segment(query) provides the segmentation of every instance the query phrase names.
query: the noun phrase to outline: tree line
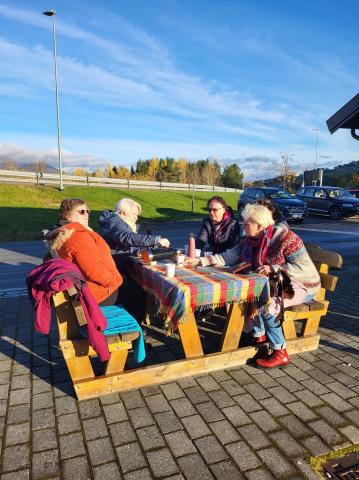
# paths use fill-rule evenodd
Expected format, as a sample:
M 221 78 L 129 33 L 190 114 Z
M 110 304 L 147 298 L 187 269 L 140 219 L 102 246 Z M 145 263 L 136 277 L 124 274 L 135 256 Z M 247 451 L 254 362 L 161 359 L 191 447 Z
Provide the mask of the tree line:
M 134 167 L 128 168 L 122 165 L 116 166 L 109 164 L 104 168 L 98 168 L 93 172 L 89 172 L 85 169 L 81 168 L 73 168 L 72 174 L 78 176 L 92 176 L 114 178 L 157 181 L 162 182 L 181 183 L 224 186 L 230 188 L 235 188 L 240 189 L 243 185 L 243 174 L 239 166 L 234 163 L 225 167 L 222 172 L 219 162 L 206 159 L 191 162 L 184 158 L 180 158 L 176 159 L 172 157 L 159 158 L 155 157 L 146 160 L 139 159 Z
M 240 189 L 244 187 L 261 186 L 280 186 L 293 193 L 302 185 L 303 175 L 298 175 L 291 166 L 294 162 L 294 156 L 288 152 L 280 153 L 279 159 L 273 159 L 267 170 L 277 175 L 273 178 L 244 182 L 243 174 L 238 164 L 234 163 L 226 166 L 222 169 L 218 161 L 214 161 L 209 159 L 193 161 L 189 161 L 185 158 L 176 159 L 172 157 L 159 158 L 155 157 L 143 160 L 139 159 L 136 164 L 130 168 L 122 165 L 114 165 L 108 164 L 104 167 L 97 167 L 94 171 L 80 167 L 73 168 L 71 174 L 84 177 L 98 177 L 158 181 L 176 183 L 181 183 L 224 186 L 224 187 Z M 359 161 L 352 162 L 329 169 L 325 169 L 323 173 L 323 184 L 347 188 L 359 188 Z M 0 168 L 7 170 L 14 170 L 35 171 L 39 173 L 56 173 L 57 169 L 48 165 L 44 160 L 20 165 L 12 160 L 1 160 Z

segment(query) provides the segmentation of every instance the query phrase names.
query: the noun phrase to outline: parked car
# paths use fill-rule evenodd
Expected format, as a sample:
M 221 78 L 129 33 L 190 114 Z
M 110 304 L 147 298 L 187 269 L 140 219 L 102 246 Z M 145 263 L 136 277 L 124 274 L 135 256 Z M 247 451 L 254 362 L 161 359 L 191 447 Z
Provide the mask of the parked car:
M 283 217 L 284 217 L 288 220 L 292 220 L 298 223 L 302 223 L 307 212 L 307 206 L 305 202 L 296 198 L 285 190 L 279 187 L 254 187 L 245 189 L 239 197 L 237 206 L 239 215 L 247 203 L 255 203 L 258 199 L 267 198 L 273 201 L 278 208 Z
M 348 189 L 348 192 L 354 196 L 358 198 L 359 198 L 359 188 L 357 189 Z
M 296 196 L 297 198 L 306 202 L 307 203 L 309 212 L 324 214 L 329 214 L 330 218 L 334 220 L 338 220 L 359 214 L 359 199 L 350 194 L 348 191 L 342 188 L 330 186 L 306 186 L 297 191 Z

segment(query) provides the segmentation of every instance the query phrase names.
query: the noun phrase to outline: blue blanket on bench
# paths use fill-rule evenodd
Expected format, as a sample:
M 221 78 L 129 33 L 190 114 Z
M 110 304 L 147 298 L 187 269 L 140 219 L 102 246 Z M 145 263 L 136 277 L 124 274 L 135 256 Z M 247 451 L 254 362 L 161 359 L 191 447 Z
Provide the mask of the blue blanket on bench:
M 109 335 L 126 332 L 137 331 L 139 332 L 139 337 L 133 341 L 134 355 L 134 360 L 138 363 L 142 362 L 145 358 L 146 355 L 145 350 L 145 344 L 142 330 L 136 320 L 126 311 L 122 305 L 112 305 L 110 306 L 106 306 L 100 307 L 107 321 L 107 328 L 103 331 L 104 335 Z

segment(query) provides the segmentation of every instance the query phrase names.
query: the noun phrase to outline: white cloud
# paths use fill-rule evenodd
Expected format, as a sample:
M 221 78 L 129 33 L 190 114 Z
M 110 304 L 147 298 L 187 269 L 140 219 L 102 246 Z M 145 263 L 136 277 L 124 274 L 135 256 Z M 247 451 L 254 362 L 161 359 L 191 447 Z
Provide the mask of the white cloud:
M 119 106 L 137 110 L 151 109 L 157 111 L 168 112 L 191 118 L 209 118 L 214 115 L 229 116 L 233 119 L 239 118 L 278 122 L 284 117 L 280 112 L 261 108 L 260 101 L 243 98 L 238 92 L 232 91 L 219 92 L 204 84 L 198 79 L 181 73 L 175 70 L 163 70 L 157 74 L 151 66 L 151 72 L 143 71 L 132 78 L 127 78 L 109 71 L 95 64 L 86 64 L 73 58 L 60 56 L 58 61 L 59 65 L 59 80 L 61 93 L 78 97 L 83 97 L 90 101 L 105 105 Z M 29 48 L 14 44 L 0 37 L 0 62 L 2 66 L 2 76 L 13 80 L 18 84 L 23 84 L 33 95 L 41 89 L 53 90 L 52 53 L 39 45 Z M 18 97 L 25 88 L 19 89 L 15 85 L 12 92 L 8 86 L 6 93 Z
M 30 163 L 44 162 L 51 166 L 58 167 L 58 148 L 36 149 L 21 146 L 15 143 L 5 143 L 0 145 L 0 162 L 6 161 L 10 161 L 20 165 Z M 78 166 L 90 168 L 88 167 L 104 166 L 107 162 L 105 158 L 98 157 L 88 154 L 78 154 L 62 149 L 61 151 L 62 163 L 64 167 L 76 167 Z
M 258 98 L 212 81 L 205 82 L 198 77 L 181 72 L 173 63 L 166 49 L 144 31 L 111 12 L 111 24 L 115 24 L 127 36 L 126 40 L 131 42 L 126 46 L 120 41 L 112 41 L 81 28 L 57 19 L 57 35 L 78 40 L 88 47 L 95 49 L 93 57 L 99 59 L 98 63 L 85 63 L 72 56 L 59 55 L 59 75 L 62 93 L 83 97 L 93 102 L 120 107 L 143 110 L 149 108 L 164 114 L 172 113 L 191 118 L 210 118 L 215 115 L 234 119 L 257 120 L 279 123 L 285 119 L 279 108 L 269 108 Z M 52 73 L 52 52 L 38 46 L 26 47 L 12 43 L 3 38 L 0 47 L 0 62 L 5 65 L 8 74 L 18 82 L 25 81 L 28 87 L 35 90 L 39 83 L 52 87 L 49 77 Z M 18 9 L 0 5 L 0 15 L 21 22 L 37 27 L 50 28 L 49 20 L 30 10 Z M 111 62 L 111 72 L 100 64 L 105 64 Z
M 225 131 L 246 136 L 249 137 L 253 137 L 262 139 L 267 140 L 272 140 L 275 133 L 275 129 L 263 127 L 257 124 L 251 128 L 245 128 L 227 124 L 225 123 L 217 123 L 216 127 Z
M 78 166 L 93 168 L 106 165 L 106 163 L 128 165 L 135 164 L 139 158 L 145 159 L 153 156 L 164 157 L 168 156 L 183 157 L 193 160 L 208 158 L 217 158 L 223 166 L 237 162 L 248 180 L 268 178 L 276 175 L 272 167 L 272 159 L 279 159 L 280 152 L 252 145 L 244 145 L 217 143 L 204 144 L 196 143 L 157 142 L 120 139 L 68 138 L 63 142 L 62 158 L 64 167 L 71 168 Z M 27 147 L 23 146 L 14 134 L 11 142 L 0 144 L 0 160 L 11 160 L 21 163 L 44 161 L 56 167 L 58 159 L 55 138 L 20 135 L 21 139 L 26 138 Z M 303 148 L 300 153 L 294 156 L 292 166 L 299 174 L 305 169 L 312 169 L 314 158 L 313 150 Z M 346 163 L 359 158 L 354 156 L 339 156 L 339 152 L 335 151 L 337 162 L 332 161 L 318 162 L 318 166 L 331 167 L 340 163 Z M 43 149 L 35 148 L 39 144 L 44 145 Z M 2 139 L 5 135 L 0 132 Z

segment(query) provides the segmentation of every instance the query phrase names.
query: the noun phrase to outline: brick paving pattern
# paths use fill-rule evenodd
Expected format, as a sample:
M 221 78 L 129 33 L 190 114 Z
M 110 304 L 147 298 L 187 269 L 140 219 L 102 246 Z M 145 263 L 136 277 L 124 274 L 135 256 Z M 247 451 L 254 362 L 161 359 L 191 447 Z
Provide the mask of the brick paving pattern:
M 308 456 L 321 454 L 359 442 L 359 359 L 358 355 L 359 325 L 357 299 L 359 264 L 343 267 L 335 294 L 330 297 L 330 313 L 322 321 L 320 329 L 321 339 L 319 350 L 294 356 L 290 367 L 263 372 L 249 365 L 195 377 L 187 377 L 177 381 L 81 402 L 75 400 L 68 374 L 58 347 L 55 329 L 48 337 L 34 333 L 29 302 L 25 296 L 8 296 L 0 299 L 0 418 L 1 480 L 44 479 L 116 479 L 135 480 L 158 479 L 256 479 L 318 479 L 308 466 Z M 148 364 L 182 356 L 182 351 L 175 337 L 167 339 L 159 333 L 151 341 Z

